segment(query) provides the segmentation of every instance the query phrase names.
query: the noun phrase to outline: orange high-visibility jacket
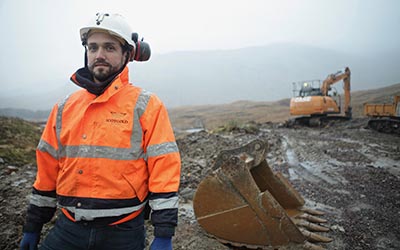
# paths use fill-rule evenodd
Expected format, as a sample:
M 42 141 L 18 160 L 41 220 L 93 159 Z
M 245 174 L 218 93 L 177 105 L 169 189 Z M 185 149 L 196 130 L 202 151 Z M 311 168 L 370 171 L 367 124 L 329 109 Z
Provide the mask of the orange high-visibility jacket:
M 167 211 L 178 207 L 178 192 L 180 177 L 180 156 L 166 108 L 158 97 L 129 83 L 127 66 L 123 71 L 117 76 L 103 94 L 96 96 L 83 89 L 78 91 L 67 97 L 53 108 L 48 120 L 37 149 L 37 159 L 38 171 L 30 204 L 36 209 L 59 206 L 74 216 L 74 220 L 92 220 L 98 218 L 124 216 L 141 211 L 148 198 L 151 209 L 161 215 L 163 210 Z M 159 219 L 160 223 L 176 224 L 176 218 L 170 222 L 164 219 Z M 155 196 L 149 198 L 149 192 Z

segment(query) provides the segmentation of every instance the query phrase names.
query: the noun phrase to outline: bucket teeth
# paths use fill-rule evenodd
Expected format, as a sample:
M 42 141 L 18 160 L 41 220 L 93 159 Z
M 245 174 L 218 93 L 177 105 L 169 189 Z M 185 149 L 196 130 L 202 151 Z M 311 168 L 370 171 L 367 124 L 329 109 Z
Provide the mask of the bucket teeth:
M 312 215 L 321 216 L 325 214 L 324 212 L 312 209 L 306 207 L 302 207 L 300 210 L 304 212 Z
M 304 213 L 304 214 L 299 215 L 299 218 L 304 219 L 311 222 L 318 223 L 325 223 L 328 221 L 324 219 L 321 219 L 321 218 L 308 214 Z
M 311 222 L 300 219 L 300 220 L 295 219 L 294 222 L 297 226 L 301 226 L 313 231 L 321 232 L 325 232 L 329 231 L 329 228 L 323 226 L 317 225 L 319 224 L 311 223 Z
M 302 233 L 309 241 L 314 242 L 319 242 L 328 243 L 332 241 L 332 239 L 324 236 L 319 235 L 315 233 L 313 233 L 305 229 L 301 228 L 300 229 L 300 230 Z

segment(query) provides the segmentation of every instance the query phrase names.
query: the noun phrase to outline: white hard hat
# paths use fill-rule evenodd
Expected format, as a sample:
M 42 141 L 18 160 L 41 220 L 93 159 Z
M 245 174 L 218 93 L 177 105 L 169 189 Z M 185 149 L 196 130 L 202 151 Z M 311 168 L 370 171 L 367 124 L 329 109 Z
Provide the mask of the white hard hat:
M 131 46 L 135 47 L 135 41 L 132 40 L 132 29 L 123 16 L 119 14 L 97 13 L 95 17 L 89 21 L 87 26 L 80 29 L 80 35 L 82 43 L 86 44 L 88 36 L 89 30 L 100 30 L 107 31 L 111 35 L 121 38 L 127 42 Z

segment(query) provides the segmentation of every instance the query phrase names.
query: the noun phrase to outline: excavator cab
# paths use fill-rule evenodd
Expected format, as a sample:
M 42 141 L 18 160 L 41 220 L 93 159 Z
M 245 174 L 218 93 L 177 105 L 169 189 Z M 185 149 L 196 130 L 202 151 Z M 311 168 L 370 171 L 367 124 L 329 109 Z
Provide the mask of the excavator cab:
M 302 97 L 309 96 L 322 96 L 322 93 L 319 86 L 318 88 L 313 87 L 310 83 L 306 82 L 304 82 L 301 87 L 299 92 L 298 96 Z
M 229 245 L 235 249 L 300 249 L 298 248 L 318 250 L 324 248 L 316 243 L 326 243 L 332 241 L 332 239 L 313 232 L 327 232 L 329 228 L 319 225 L 327 221 L 319 217 L 324 213 L 304 207 L 304 200 L 301 196 L 281 173 L 274 173 L 267 163 L 265 156 L 267 149 L 267 144 L 261 140 L 255 140 L 239 148 L 220 152 L 210 173 L 199 185 L 194 196 L 193 205 L 197 221 L 206 232 L 224 244 Z

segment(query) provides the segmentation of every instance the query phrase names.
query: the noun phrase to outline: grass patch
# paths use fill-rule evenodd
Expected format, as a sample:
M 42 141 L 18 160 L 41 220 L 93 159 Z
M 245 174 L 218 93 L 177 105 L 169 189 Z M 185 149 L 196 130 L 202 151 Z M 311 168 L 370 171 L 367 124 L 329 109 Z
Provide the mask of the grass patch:
M 41 128 L 37 124 L 30 122 L 17 118 L 4 117 L 0 117 L 0 156 L 4 161 L 6 163 L 11 163 L 18 166 L 35 163 L 35 151 L 41 135 Z

